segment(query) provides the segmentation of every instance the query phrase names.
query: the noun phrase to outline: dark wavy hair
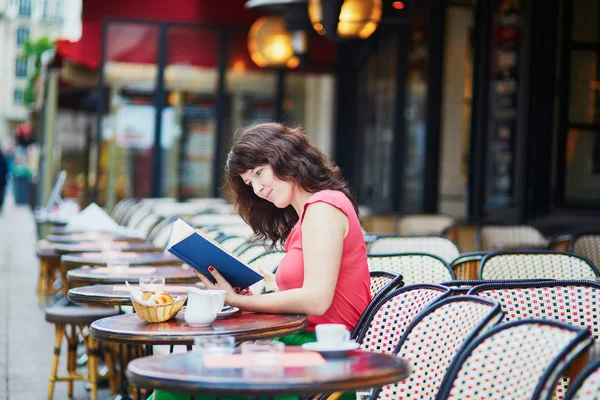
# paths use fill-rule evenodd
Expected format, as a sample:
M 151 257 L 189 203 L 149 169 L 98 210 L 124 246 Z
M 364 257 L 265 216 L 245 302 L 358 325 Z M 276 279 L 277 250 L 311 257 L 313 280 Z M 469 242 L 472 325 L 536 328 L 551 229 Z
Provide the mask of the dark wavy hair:
M 354 194 L 346 181 L 342 178 L 339 167 L 329 161 L 321 151 L 311 144 L 300 128 L 291 128 L 278 123 L 262 123 L 245 128 L 233 145 L 228 155 L 225 169 L 226 173 L 226 190 L 240 216 L 249 224 L 260 239 L 270 239 L 275 243 L 284 243 L 299 217 L 291 205 L 282 210 L 270 202 L 257 196 L 251 187 L 243 182 L 240 174 L 261 165 L 269 165 L 278 179 L 298 184 L 301 188 L 310 193 L 328 189 L 341 191 L 349 198 L 358 214 L 358 209 Z

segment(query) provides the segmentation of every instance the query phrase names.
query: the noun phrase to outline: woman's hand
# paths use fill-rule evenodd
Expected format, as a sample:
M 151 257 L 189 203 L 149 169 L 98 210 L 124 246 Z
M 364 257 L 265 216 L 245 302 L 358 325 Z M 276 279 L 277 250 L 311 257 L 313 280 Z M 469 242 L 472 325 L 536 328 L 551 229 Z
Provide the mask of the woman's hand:
M 210 273 L 216 282 L 216 284 L 214 283 L 207 277 L 201 273 L 195 270 L 193 271 L 207 289 L 211 289 L 226 290 L 226 297 L 225 301 L 228 305 L 232 305 L 232 302 L 235 302 L 235 298 L 241 294 L 245 294 L 246 290 L 242 291 L 238 288 L 233 288 L 221 274 L 212 265 L 208 269 Z

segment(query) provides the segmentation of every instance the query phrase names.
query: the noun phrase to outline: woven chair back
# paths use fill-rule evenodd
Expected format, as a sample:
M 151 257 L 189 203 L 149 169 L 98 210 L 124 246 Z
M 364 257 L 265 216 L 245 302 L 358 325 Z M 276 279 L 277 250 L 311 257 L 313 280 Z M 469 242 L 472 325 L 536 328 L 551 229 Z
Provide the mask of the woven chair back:
M 383 386 L 372 398 L 391 399 L 433 399 L 437 395 L 443 379 L 452 361 L 462 348 L 477 336 L 487 331 L 502 319 L 502 313 L 499 304 L 472 296 L 462 296 L 445 299 L 430 306 L 415 318 L 400 340 L 396 349 L 397 355 L 409 361 L 412 371 L 417 371 L 404 380 L 390 385 Z
M 455 279 L 454 273 L 447 263 L 443 260 L 433 255 L 418 253 L 405 253 L 403 254 L 373 255 L 368 255 L 368 264 L 370 270 L 382 270 L 394 272 L 402 275 L 405 284 L 432 283 L 437 283 Z
M 413 214 L 399 217 L 397 221 L 396 232 L 400 235 L 438 235 L 443 233 L 445 229 L 454 223 L 454 219 L 452 216 L 441 214 Z
M 369 312 L 362 327 L 356 336 L 356 341 L 361 344 L 361 349 L 375 352 L 392 354 L 401 336 L 417 314 L 430 304 L 449 295 L 451 290 L 441 286 L 424 284 L 407 286 L 394 290 L 382 298 Z
M 573 245 L 572 251 L 577 254 L 581 255 L 591 260 L 594 264 L 596 266 L 600 265 L 600 234 L 587 234 L 583 235 L 579 235 L 573 239 Z
M 445 377 L 436 399 L 521 399 L 546 400 L 551 397 L 558 378 L 576 357 L 580 356 L 592 343 L 588 331 L 555 321 L 532 319 L 528 319 L 499 325 L 476 339 L 467 346 L 452 363 Z
M 599 274 L 597 268 L 588 260 L 581 256 L 572 253 L 562 252 L 502 252 L 490 253 L 483 258 L 480 264 L 479 275 L 479 279 L 526 279 L 530 280 L 537 279 L 595 279 Z
M 424 253 L 434 255 L 449 263 L 456 259 L 460 253 L 456 244 L 449 239 L 443 236 L 378 236 L 370 245 L 368 251 L 369 255 L 393 254 L 404 253 Z
M 481 251 L 496 251 L 520 249 L 545 249 L 548 244 L 548 239 L 543 236 L 536 228 L 526 225 L 489 225 L 485 226 L 481 226 L 478 233 Z

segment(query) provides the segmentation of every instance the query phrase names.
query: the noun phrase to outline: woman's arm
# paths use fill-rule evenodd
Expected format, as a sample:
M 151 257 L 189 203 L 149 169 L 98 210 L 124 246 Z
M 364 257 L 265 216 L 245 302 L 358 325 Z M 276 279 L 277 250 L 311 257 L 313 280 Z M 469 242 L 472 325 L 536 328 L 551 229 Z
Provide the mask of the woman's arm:
M 304 285 L 300 288 L 256 296 L 245 296 L 238 294 L 234 290 L 216 270 L 211 271 L 217 282 L 216 288 L 227 290 L 227 304 L 249 311 L 271 313 L 300 313 L 310 315 L 322 315 L 330 307 L 335 290 L 340 266 L 344 239 L 348 232 L 349 225 L 347 216 L 334 206 L 319 201 L 307 207 L 302 225 L 304 269 Z M 213 286 L 206 277 L 198 276 L 208 288 Z

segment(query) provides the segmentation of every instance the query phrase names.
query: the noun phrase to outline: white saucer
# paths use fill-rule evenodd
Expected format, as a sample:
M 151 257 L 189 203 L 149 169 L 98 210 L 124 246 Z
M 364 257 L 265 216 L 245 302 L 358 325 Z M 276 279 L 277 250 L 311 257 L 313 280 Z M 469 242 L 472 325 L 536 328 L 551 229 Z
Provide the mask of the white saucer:
M 223 318 L 228 317 L 238 312 L 240 308 L 228 306 L 224 306 L 221 311 L 217 313 L 217 318 Z
M 321 344 L 317 342 L 313 342 L 302 344 L 302 348 L 309 351 L 315 351 L 319 352 L 322 356 L 327 357 L 342 357 L 346 355 L 348 351 L 355 350 L 360 348 L 360 344 L 353 341 L 349 341 L 343 345 L 339 347 L 331 348 L 333 347 L 326 347 Z

